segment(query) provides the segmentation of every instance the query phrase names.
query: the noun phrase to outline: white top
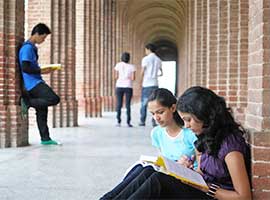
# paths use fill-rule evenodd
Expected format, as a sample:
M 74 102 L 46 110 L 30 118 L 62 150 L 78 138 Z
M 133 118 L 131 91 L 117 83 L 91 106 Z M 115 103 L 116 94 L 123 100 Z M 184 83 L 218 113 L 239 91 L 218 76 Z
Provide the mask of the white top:
M 116 82 L 116 87 L 132 88 L 132 82 L 131 77 L 132 79 L 132 73 L 136 71 L 135 68 L 135 66 L 124 62 L 120 62 L 118 63 L 117 63 L 114 69 L 117 71 L 118 71 L 118 78 Z
M 155 54 L 153 53 L 148 54 L 150 55 L 145 56 L 142 60 L 142 61 L 141 65 L 144 71 L 143 83 L 142 84 L 143 87 L 158 86 L 158 71 L 161 70 L 162 62 L 160 58 Z

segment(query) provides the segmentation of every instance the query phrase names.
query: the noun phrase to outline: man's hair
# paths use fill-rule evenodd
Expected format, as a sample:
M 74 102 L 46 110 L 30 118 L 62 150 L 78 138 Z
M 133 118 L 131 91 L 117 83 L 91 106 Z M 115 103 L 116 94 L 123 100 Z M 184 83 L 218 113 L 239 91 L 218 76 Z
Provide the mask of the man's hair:
M 124 63 L 128 63 L 130 59 L 130 54 L 128 52 L 124 52 L 121 57 L 121 61 L 126 62 Z
M 149 43 L 144 47 L 147 49 L 151 51 L 152 52 L 156 52 L 157 48 L 154 44 L 150 43 Z
M 46 34 L 50 34 L 51 32 L 51 31 L 47 25 L 43 23 L 38 23 L 40 24 L 35 25 L 33 29 L 32 30 L 31 35 L 33 35 L 37 33 L 40 35 Z

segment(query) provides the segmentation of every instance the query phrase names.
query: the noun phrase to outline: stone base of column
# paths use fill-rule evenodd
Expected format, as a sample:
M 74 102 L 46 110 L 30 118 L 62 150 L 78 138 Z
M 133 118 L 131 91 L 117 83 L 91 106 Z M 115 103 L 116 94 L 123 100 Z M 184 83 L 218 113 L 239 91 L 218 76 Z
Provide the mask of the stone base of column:
M 52 118 L 53 127 L 73 127 L 78 126 L 78 104 L 77 100 L 67 101 L 65 101 L 61 99 L 61 101 L 59 105 L 53 107 L 52 111 L 53 119 Z
M 270 176 L 269 178 L 270 170 L 270 131 L 262 131 L 258 132 L 254 131 L 250 131 L 251 154 L 252 170 L 252 178 L 253 198 L 256 199 L 270 199 L 270 183 Z
M 89 98 L 85 98 L 85 117 L 102 117 L 102 99 L 103 101 L 102 97 L 87 97 Z
M 102 96 L 103 102 L 103 110 L 107 112 L 111 112 L 115 111 L 115 97 L 113 96 L 104 96 L 103 98 Z
M 28 138 L 28 119 L 23 120 L 21 116 L 21 107 L 18 105 L 10 105 L 6 106 L 1 104 L 0 109 L 0 148 L 11 147 L 18 147 L 25 146 L 29 145 Z

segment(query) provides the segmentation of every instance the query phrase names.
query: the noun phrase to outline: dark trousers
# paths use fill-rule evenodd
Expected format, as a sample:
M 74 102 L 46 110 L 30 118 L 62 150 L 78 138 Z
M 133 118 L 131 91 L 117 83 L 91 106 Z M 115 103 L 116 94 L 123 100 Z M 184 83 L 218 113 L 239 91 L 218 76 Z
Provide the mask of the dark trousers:
M 132 181 L 119 195 L 114 198 L 115 199 L 141 200 L 144 199 L 180 199 L 185 200 L 190 199 L 194 200 L 209 199 L 214 199 L 207 195 L 203 192 L 190 186 L 185 184 L 173 177 L 156 171 L 153 169 L 149 168 L 143 170 L 137 178 Z
M 109 192 L 103 195 L 100 199 L 101 200 L 107 200 L 115 198 L 120 192 L 124 190 L 127 185 L 140 174 L 143 170 L 143 169 L 148 168 L 153 168 L 150 166 L 144 167 L 140 164 L 134 166 L 128 173 L 124 179 L 115 187 Z
M 140 119 L 141 123 L 145 123 L 147 115 L 147 109 L 148 99 L 151 94 L 154 90 L 158 89 L 158 86 L 153 86 L 149 87 L 144 87 L 142 88 L 141 97 L 141 102 L 140 115 Z M 152 125 L 155 125 L 155 121 L 152 117 Z
M 55 93 L 46 83 L 42 82 L 41 82 L 28 92 L 28 100 L 30 107 L 31 107 L 35 108 L 36 112 L 36 117 L 37 123 L 41 138 L 42 141 L 45 141 L 50 140 L 49 131 L 47 124 L 48 110 L 48 106 L 52 106 L 57 104 L 61 101 L 60 100 L 59 96 L 55 94 Z
M 120 123 L 121 123 L 121 110 L 123 102 L 124 94 L 125 96 L 126 110 L 127 120 L 127 124 L 130 124 L 131 118 L 131 101 L 133 94 L 133 89 L 131 88 L 125 88 L 117 87 L 116 90 L 117 103 L 116 108 L 117 116 L 117 122 Z

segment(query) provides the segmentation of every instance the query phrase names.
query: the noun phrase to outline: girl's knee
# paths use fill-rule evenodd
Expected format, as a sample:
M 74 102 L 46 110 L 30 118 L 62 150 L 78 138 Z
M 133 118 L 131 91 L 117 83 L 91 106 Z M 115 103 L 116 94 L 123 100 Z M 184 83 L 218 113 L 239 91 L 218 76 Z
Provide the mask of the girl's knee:
M 142 173 L 145 175 L 149 175 L 148 176 L 155 172 L 155 170 L 150 166 L 148 166 L 144 168 Z

